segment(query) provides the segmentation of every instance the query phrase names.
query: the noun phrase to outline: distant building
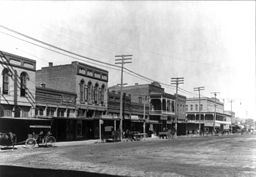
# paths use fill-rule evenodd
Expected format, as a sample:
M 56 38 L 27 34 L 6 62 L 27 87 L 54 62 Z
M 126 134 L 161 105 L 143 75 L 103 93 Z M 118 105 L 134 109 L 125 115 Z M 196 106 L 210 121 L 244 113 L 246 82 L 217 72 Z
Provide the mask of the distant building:
M 199 122 L 201 125 L 201 130 L 203 130 L 207 132 L 212 132 L 214 126 L 217 131 L 223 131 L 223 130 L 227 131 L 230 129 L 231 121 L 231 120 L 227 121 L 226 119 L 228 115 L 224 112 L 224 104 L 217 99 L 215 101 L 215 98 L 202 97 L 200 100 L 200 106 L 199 103 L 199 99 L 197 98 L 188 98 L 186 103 L 187 119 L 187 130 L 191 132 L 194 131 L 198 131 L 199 129 Z M 199 120 L 199 119 L 199 110 L 200 108 L 201 120 Z M 216 120 L 215 117 L 215 113 L 216 115 Z
M 130 93 L 128 95 L 124 93 L 123 98 L 123 130 L 126 131 L 124 130 L 143 132 L 143 126 L 144 122 L 148 117 L 149 111 L 149 107 L 147 104 L 136 102 L 132 102 Z M 119 129 L 120 121 L 119 116 L 120 118 L 120 92 L 117 92 L 113 90 L 112 91 L 108 93 L 108 113 L 107 115 L 114 120 L 114 124 L 112 124 L 113 128 L 115 130 Z M 145 120 L 144 118 L 145 115 Z
M 169 128 L 175 125 L 175 96 L 170 94 L 166 93 L 159 83 L 155 82 L 149 84 L 142 84 L 140 85 L 136 83 L 135 85 L 123 87 L 124 93 L 131 95 L 131 102 L 143 103 L 144 100 L 149 108 L 149 117 L 146 121 L 146 132 L 155 132 L 156 134 Z M 186 97 L 179 95 L 179 99 L 178 99 L 180 103 L 178 109 L 179 115 L 179 119 L 180 123 L 178 125 L 178 134 L 185 134 L 185 123 L 181 123 L 181 122 L 185 122 L 185 101 Z M 114 86 L 109 88 L 110 91 L 114 90 L 115 91 L 120 91 L 120 86 Z
M 108 75 L 108 71 L 95 67 L 82 63 L 74 61 L 70 64 L 62 65 L 58 65 L 54 66 L 53 63 L 49 63 L 49 67 L 44 67 L 36 72 L 36 78 L 37 76 L 36 84 L 39 88 L 43 84 L 46 88 L 53 89 L 66 92 L 70 92 L 76 94 L 76 99 L 75 118 L 66 118 L 67 127 L 71 127 L 72 131 L 77 131 L 75 139 L 86 139 L 99 138 L 99 123 L 102 116 L 106 114 L 107 108 L 107 95 Z M 63 114 L 67 114 L 68 109 L 63 109 Z

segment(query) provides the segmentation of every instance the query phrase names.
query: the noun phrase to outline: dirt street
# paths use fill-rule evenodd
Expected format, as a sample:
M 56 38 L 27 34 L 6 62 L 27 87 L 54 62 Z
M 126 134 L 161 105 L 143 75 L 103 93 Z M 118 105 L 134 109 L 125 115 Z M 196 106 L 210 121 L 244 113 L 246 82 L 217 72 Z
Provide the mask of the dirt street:
M 160 140 L 133 142 L 111 143 L 90 144 L 60 147 L 27 149 L 23 147 L 13 151 L 0 151 L 0 165 L 10 166 L 11 165 L 26 167 L 42 168 L 49 169 L 57 169 L 81 171 L 122 176 L 195 176 L 199 177 L 210 176 L 218 177 L 223 176 L 256 176 L 256 135 L 232 135 L 228 136 L 188 137 L 180 137 L 175 140 Z

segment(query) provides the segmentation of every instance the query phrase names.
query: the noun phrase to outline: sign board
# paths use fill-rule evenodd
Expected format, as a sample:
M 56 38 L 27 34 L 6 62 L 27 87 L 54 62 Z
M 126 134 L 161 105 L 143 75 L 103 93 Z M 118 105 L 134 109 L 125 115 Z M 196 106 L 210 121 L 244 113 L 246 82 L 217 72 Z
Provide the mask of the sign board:
M 131 115 L 131 119 L 134 120 L 138 120 L 140 118 L 136 115 Z

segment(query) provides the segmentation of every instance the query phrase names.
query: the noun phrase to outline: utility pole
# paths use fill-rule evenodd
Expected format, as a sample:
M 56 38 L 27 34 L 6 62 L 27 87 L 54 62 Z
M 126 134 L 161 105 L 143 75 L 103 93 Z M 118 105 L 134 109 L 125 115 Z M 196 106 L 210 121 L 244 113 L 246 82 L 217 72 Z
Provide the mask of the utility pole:
M 231 130 L 231 135 L 232 133 L 232 117 L 233 119 L 232 114 L 232 105 L 233 101 L 232 98 L 230 102 L 231 104 L 231 128 L 230 126 Z
M 184 77 L 173 77 L 175 78 L 171 78 L 171 83 L 172 85 L 176 85 L 176 94 L 175 109 L 175 127 L 176 131 L 175 132 L 175 136 L 177 136 L 177 131 L 178 115 L 178 108 L 177 104 L 178 100 L 178 88 L 179 84 L 184 84 Z
M 214 110 L 214 114 L 213 127 L 214 135 L 215 133 L 215 128 L 216 114 L 216 97 L 218 93 L 221 93 L 219 92 L 212 92 L 210 93 L 214 94 L 215 98 L 214 105 L 215 109 Z
M 200 91 L 206 89 L 203 87 L 196 87 L 195 86 L 194 91 L 198 91 L 199 95 L 199 135 L 201 135 L 201 121 L 200 123 L 201 119 L 201 109 L 200 111 L 201 107 L 201 102 L 200 98 L 201 100 L 200 95 Z M 205 121 L 204 122 L 205 124 Z
M 123 70 L 124 64 L 131 63 L 132 63 L 131 60 L 132 55 L 116 55 L 115 64 L 121 64 L 121 79 L 120 96 L 120 139 L 122 142 L 123 130 Z

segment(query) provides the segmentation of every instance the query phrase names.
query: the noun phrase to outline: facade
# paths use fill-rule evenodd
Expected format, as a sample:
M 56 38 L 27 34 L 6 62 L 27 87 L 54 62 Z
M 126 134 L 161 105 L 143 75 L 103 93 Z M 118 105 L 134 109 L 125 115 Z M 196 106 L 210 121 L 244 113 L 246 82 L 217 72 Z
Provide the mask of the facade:
M 76 102 L 75 104 L 76 98 L 76 94 L 71 92 L 66 92 L 52 89 L 46 88 L 43 86 L 41 87 L 36 87 L 36 109 L 35 114 L 36 118 L 47 119 L 51 121 L 53 134 L 59 142 L 59 140 L 71 140 L 76 139 L 82 136 L 83 134 L 82 130 L 79 126 L 79 125 L 76 121 L 80 121 L 76 119 Z M 72 128 L 69 127 L 72 126 L 73 121 L 74 123 L 75 121 L 74 125 L 78 125 L 76 127 Z
M 53 66 L 50 62 L 48 67 L 44 67 L 36 72 L 36 76 L 37 78 L 36 82 L 37 86 L 43 85 L 47 88 L 61 91 L 74 93 L 77 96 L 75 102 L 76 107 L 75 110 L 75 118 L 69 118 L 70 125 L 69 127 L 80 127 L 80 132 L 85 132 L 73 138 L 78 139 L 90 139 L 99 138 L 99 125 L 101 117 L 106 114 L 107 108 L 107 93 L 108 75 L 108 71 L 78 62 L 75 61 L 70 64 Z M 74 128 L 72 128 L 74 132 Z
M 186 103 L 187 119 L 187 129 L 189 133 L 198 132 L 199 130 L 199 124 L 201 124 L 201 132 L 213 132 L 214 130 L 214 126 L 217 132 L 223 131 L 227 131 L 230 129 L 231 121 L 227 121 L 227 117 L 230 116 L 224 112 L 224 104 L 217 99 L 215 101 L 215 98 L 202 97 L 200 100 L 200 107 L 199 104 L 199 98 L 188 98 Z M 200 110 L 201 119 L 199 121 L 199 108 Z M 216 114 L 216 119 L 215 117 Z
M 160 84 L 156 82 L 154 82 L 150 84 L 141 84 L 143 85 L 136 84 L 131 86 L 123 87 L 123 89 L 124 93 L 132 95 L 131 96 L 131 101 L 135 103 L 140 103 L 140 104 L 144 103 L 148 106 L 149 110 L 149 115 L 147 119 L 146 120 L 146 132 L 153 132 L 157 134 L 162 131 L 166 130 L 172 126 L 174 126 L 175 120 L 175 96 L 167 93 L 165 93 L 164 88 L 162 88 Z M 109 88 L 110 91 L 116 91 L 116 92 L 120 90 L 120 86 L 114 86 Z M 184 120 L 185 110 L 183 109 L 179 109 L 180 113 L 180 118 Z M 185 97 L 180 97 L 180 105 L 185 108 L 184 99 Z M 178 133 L 180 128 L 178 125 Z
M 130 94 L 128 95 L 124 93 L 123 98 L 123 130 L 136 131 L 141 133 L 144 131 L 143 126 L 145 126 L 145 121 L 148 117 L 149 109 L 148 105 L 147 105 L 143 103 L 132 102 L 131 100 L 131 96 Z M 113 90 L 110 92 L 109 90 L 108 95 L 108 107 L 107 116 L 113 120 L 112 127 L 115 130 L 119 130 L 120 122 L 120 118 L 119 120 L 120 114 L 120 92 L 117 92 Z
M 35 118 L 36 103 L 35 99 L 36 65 L 36 61 L 20 56 L 0 51 L 0 69 L 1 75 L 0 80 L 1 84 L 0 105 L 0 132 L 11 132 L 16 133 L 19 141 L 25 140 L 29 131 L 29 125 L 34 124 L 39 124 L 48 125 L 51 123 L 48 121 L 43 119 Z
M 2 109 L 1 114 L 2 117 L 33 117 L 35 109 L 35 82 L 36 62 L 33 60 L 12 54 L 4 52 L 0 52 L 0 69 L 2 76 L 0 77 L 1 87 L 1 105 Z

